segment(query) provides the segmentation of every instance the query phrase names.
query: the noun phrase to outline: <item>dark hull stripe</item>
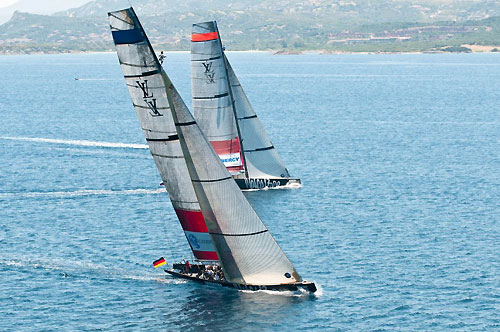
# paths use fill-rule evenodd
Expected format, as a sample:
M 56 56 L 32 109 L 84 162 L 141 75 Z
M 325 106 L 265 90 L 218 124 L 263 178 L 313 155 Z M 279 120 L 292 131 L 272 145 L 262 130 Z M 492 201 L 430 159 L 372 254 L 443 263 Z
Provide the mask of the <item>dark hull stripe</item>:
M 252 152 L 263 151 L 267 150 L 274 149 L 274 146 L 268 146 L 270 147 L 259 148 L 251 150 L 244 150 L 244 152 Z
M 213 99 L 220 98 L 228 96 L 228 93 L 226 93 L 222 94 L 216 95 L 212 97 L 194 97 L 192 98 L 196 100 L 200 100 Z
M 217 182 L 225 180 L 232 179 L 232 176 L 228 176 L 230 177 L 220 178 L 222 179 L 206 180 L 192 180 L 192 182 L 203 183 Z
M 225 287 L 243 290 L 250 290 L 255 291 L 262 290 L 285 291 L 296 291 L 300 288 L 308 291 L 313 293 L 318 290 L 313 282 L 300 282 L 288 284 L 270 285 L 249 285 L 233 283 L 223 280 L 207 280 L 203 279 L 177 272 L 173 270 L 163 270 L 167 273 L 173 276 L 182 278 L 194 281 L 202 284 L 215 285 L 219 285 Z
M 194 121 L 190 121 L 192 122 L 179 123 L 175 123 L 175 126 L 187 126 L 192 125 L 197 123 Z
M 230 234 L 218 233 L 214 233 L 210 232 L 211 235 L 229 236 L 251 236 L 263 233 L 268 232 L 268 230 L 265 230 L 261 231 L 252 233 L 240 234 Z
M 137 75 L 124 75 L 125 78 L 135 78 L 151 76 L 160 73 L 160 70 L 155 70 L 153 71 L 145 72 L 141 74 Z
M 177 140 L 179 139 L 178 135 L 173 135 L 166 138 L 146 138 L 146 141 L 158 142 L 165 141 L 172 141 Z
M 250 179 L 235 179 L 236 182 L 240 189 L 246 190 L 249 189 L 261 189 L 271 187 L 275 188 L 287 185 L 290 182 L 301 183 L 300 179 L 283 178 L 281 179 L 263 179 L 254 178 Z

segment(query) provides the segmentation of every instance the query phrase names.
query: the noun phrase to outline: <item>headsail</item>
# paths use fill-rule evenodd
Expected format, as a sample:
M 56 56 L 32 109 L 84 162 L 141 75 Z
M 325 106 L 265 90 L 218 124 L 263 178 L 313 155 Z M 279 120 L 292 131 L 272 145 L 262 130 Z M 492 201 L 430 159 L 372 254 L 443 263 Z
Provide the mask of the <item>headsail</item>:
M 234 101 L 234 106 L 241 134 L 241 141 L 244 142 L 244 152 L 247 170 L 250 177 L 255 178 L 289 178 L 290 175 L 277 151 L 271 141 L 260 120 L 257 116 L 228 60 L 224 54 L 225 61 Z
M 165 81 L 171 101 L 171 110 L 188 169 L 201 209 L 224 271 L 225 278 L 230 282 L 254 285 L 289 284 L 303 281 L 300 276 L 249 203 L 214 150 L 173 86 L 165 75 Z
M 216 21 L 193 24 L 191 51 L 193 108 L 196 120 L 205 133 L 221 159 L 236 179 L 248 178 L 289 180 L 290 175 L 278 153 L 253 109 L 238 79 L 224 53 L 217 27 Z M 236 161 L 243 164 L 235 166 Z M 232 154 L 227 153 L 231 149 Z
M 217 260 L 218 258 L 197 200 L 188 172 L 172 117 L 165 82 L 168 78 L 161 66 L 133 9 L 129 9 L 108 13 L 112 33 L 118 56 L 129 92 L 147 142 L 175 210 L 195 257 L 200 260 Z

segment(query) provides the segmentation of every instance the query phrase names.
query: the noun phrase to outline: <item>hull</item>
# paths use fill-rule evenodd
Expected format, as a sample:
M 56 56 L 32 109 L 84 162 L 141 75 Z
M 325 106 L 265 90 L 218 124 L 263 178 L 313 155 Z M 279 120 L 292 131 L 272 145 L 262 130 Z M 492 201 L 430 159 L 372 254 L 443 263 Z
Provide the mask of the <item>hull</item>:
M 300 185 L 302 180 L 298 179 L 294 179 L 290 178 L 280 179 L 258 178 L 245 178 L 243 179 L 239 178 L 235 178 L 235 180 L 240 189 L 246 190 L 251 189 L 258 189 L 275 188 L 286 187 L 284 186 L 295 184 Z
M 296 291 L 302 289 L 312 293 L 314 293 L 317 289 L 314 283 L 310 282 L 304 281 L 300 283 L 289 284 L 271 285 L 248 285 L 233 283 L 222 280 L 212 280 L 202 279 L 198 277 L 182 273 L 172 270 L 165 270 L 165 272 L 173 276 L 197 282 L 202 284 L 213 285 L 219 285 L 223 287 L 231 288 L 241 290 L 250 290 L 255 291 L 260 290 L 283 291 Z

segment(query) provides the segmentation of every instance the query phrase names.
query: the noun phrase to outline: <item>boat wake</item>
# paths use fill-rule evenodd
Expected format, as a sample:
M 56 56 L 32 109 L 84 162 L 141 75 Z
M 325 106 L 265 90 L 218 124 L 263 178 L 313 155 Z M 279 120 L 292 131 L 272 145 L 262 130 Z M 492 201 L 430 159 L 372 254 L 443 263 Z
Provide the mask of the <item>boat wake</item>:
M 145 144 L 129 144 L 125 143 L 105 142 L 99 141 L 77 140 L 67 140 L 59 139 L 43 138 L 21 137 L 14 137 L 2 136 L 0 139 L 22 141 L 26 141 L 42 143 L 61 144 L 76 146 L 98 147 L 113 148 L 120 148 L 143 149 L 148 149 L 148 146 Z
M 317 298 L 321 297 L 323 293 L 321 287 L 319 287 L 316 283 L 317 291 L 313 293 L 312 293 L 304 289 L 300 288 L 296 291 L 287 291 L 265 290 L 254 290 L 256 291 L 248 290 L 238 290 L 239 292 L 251 294 L 267 294 L 276 296 L 293 297 L 305 298 L 306 297 L 311 298 L 309 297 Z
M 65 191 L 39 192 L 28 192 L 6 193 L 0 193 L 0 198 L 14 197 L 33 198 L 43 197 L 62 198 L 66 198 L 86 196 L 99 195 L 136 195 L 159 194 L 165 192 L 165 188 L 158 188 L 156 189 L 140 189 L 118 190 L 87 190 Z
M 42 270 L 57 273 L 64 278 L 88 278 L 92 279 L 99 278 L 111 280 L 129 280 L 151 282 L 158 282 L 166 284 L 181 284 L 188 281 L 178 279 L 166 278 L 164 274 L 152 273 L 144 273 L 130 274 L 130 270 L 127 270 L 91 262 L 79 261 L 72 261 L 71 265 L 68 265 L 67 260 L 61 259 L 40 259 L 36 261 L 29 259 L 0 259 L 0 266 L 8 267 L 18 269 Z

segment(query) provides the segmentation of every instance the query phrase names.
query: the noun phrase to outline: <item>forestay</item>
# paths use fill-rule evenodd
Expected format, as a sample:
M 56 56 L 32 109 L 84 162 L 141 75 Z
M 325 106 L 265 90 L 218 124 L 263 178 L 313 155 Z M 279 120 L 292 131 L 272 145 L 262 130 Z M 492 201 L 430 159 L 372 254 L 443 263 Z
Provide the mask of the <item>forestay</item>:
M 169 81 L 166 74 L 163 70 L 133 9 L 129 9 L 108 13 L 112 33 L 119 60 L 134 107 L 141 124 L 143 132 L 154 160 L 170 197 L 172 203 L 195 257 L 200 260 L 217 260 L 218 258 L 198 203 L 194 189 L 190 179 L 173 121 L 164 81 Z
M 180 142 L 195 191 L 209 231 L 218 253 L 225 277 L 228 281 L 241 284 L 258 285 L 288 284 L 302 281 L 300 276 L 249 203 L 230 174 L 225 167 L 175 89 L 165 76 L 169 97 L 171 98 L 172 112 Z

